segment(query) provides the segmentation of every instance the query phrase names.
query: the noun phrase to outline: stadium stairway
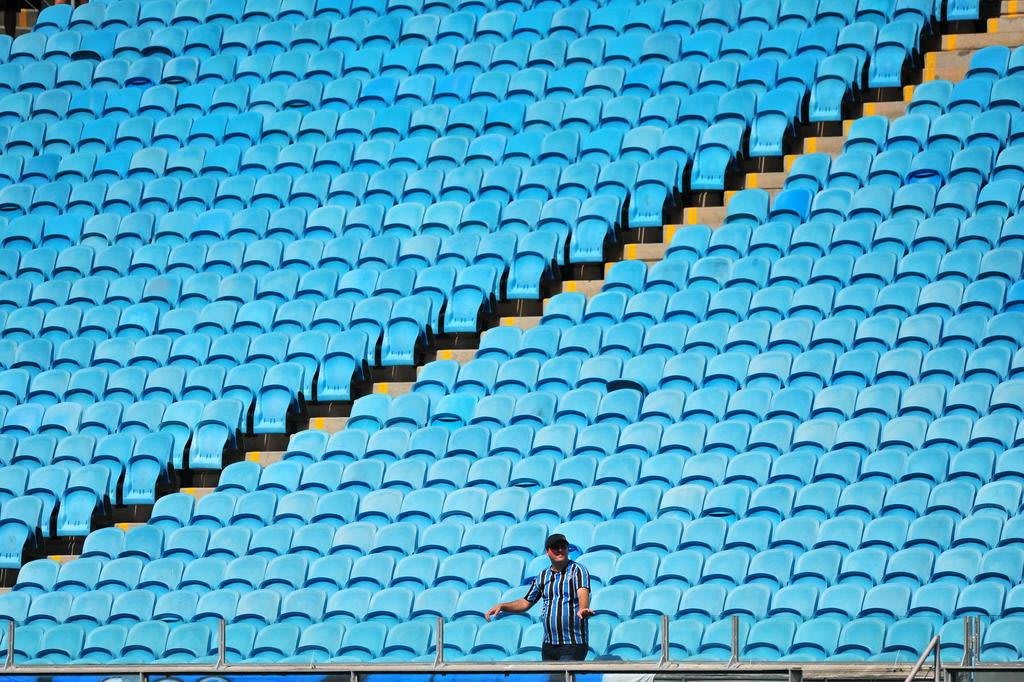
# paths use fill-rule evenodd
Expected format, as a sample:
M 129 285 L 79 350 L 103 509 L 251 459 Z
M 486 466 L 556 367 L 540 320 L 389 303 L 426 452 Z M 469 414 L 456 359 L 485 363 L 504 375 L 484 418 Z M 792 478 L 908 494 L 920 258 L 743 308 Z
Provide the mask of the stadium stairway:
M 400 396 L 411 389 L 422 366 L 433 360 L 454 360 L 463 364 L 473 359 L 483 333 L 496 326 L 514 326 L 526 330 L 538 325 L 552 296 L 564 292 L 577 292 L 589 297 L 601 292 L 607 270 L 620 260 L 640 260 L 652 265 L 662 260 L 678 231 L 697 225 L 722 226 L 729 201 L 738 191 L 757 188 L 765 190 L 773 197 L 781 191 L 789 170 L 800 156 L 815 153 L 839 156 L 851 126 L 861 116 L 884 116 L 892 120 L 904 114 L 917 85 L 935 80 L 961 81 L 967 73 L 971 58 L 977 51 L 990 46 L 1016 47 L 1024 43 L 1024 0 L 1002 0 L 998 2 L 982 2 L 982 19 L 976 22 L 951 22 L 939 26 L 939 32 L 924 40 L 921 59 L 903 79 L 915 84 L 899 88 L 861 91 L 861 101 L 844 103 L 842 123 L 804 124 L 789 141 L 785 157 L 748 159 L 727 176 L 727 191 L 684 194 L 674 207 L 665 206 L 663 228 L 623 229 L 617 235 L 618 243 L 606 245 L 604 263 L 567 266 L 543 287 L 544 300 L 500 302 L 490 316 L 482 316 L 481 334 L 457 334 L 434 337 L 431 347 L 421 349 L 420 362 L 414 367 L 373 368 L 368 379 L 352 384 L 353 401 L 331 403 L 306 403 L 302 413 L 289 414 L 287 434 L 244 435 L 239 448 L 225 450 L 222 467 L 241 461 L 255 462 L 265 467 L 282 459 L 291 435 L 309 428 L 333 433 L 344 429 L 354 400 L 371 393 Z M 198 499 L 216 489 L 222 470 L 185 471 L 176 472 L 170 486 L 159 490 L 156 497 L 182 491 Z M 142 505 L 115 508 L 111 518 L 94 520 L 93 529 L 114 524 L 126 531 L 149 520 L 151 507 Z M 27 561 L 44 556 L 60 561 L 72 560 L 81 550 L 83 538 L 46 539 L 41 551 L 23 558 Z M 18 571 L 0 571 L 0 593 L 14 583 Z

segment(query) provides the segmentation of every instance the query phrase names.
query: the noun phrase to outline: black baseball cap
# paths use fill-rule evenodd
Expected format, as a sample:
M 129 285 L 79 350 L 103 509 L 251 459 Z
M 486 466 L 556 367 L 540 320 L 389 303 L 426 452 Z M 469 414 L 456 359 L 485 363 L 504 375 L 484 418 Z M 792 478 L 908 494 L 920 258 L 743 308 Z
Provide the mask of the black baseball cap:
M 565 535 L 558 533 L 548 536 L 545 542 L 545 549 L 551 549 L 560 545 L 569 545 L 568 541 Z

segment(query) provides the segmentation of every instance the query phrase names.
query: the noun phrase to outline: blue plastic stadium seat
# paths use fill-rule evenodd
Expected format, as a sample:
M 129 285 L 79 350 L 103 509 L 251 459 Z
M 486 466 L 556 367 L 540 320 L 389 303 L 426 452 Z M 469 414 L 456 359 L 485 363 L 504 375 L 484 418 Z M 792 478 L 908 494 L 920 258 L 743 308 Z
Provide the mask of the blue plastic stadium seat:
M 724 190 L 725 175 L 738 150 L 739 138 L 735 125 L 731 123 L 720 123 L 707 128 L 701 138 L 690 179 L 691 188 L 701 190 Z

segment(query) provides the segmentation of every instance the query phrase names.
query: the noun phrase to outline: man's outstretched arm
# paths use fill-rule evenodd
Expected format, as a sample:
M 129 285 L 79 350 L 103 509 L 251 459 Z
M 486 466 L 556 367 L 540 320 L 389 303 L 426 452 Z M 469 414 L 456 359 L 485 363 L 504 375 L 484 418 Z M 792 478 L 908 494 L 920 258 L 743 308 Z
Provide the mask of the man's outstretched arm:
M 577 590 L 578 607 L 577 615 L 581 618 L 588 618 L 594 615 L 594 611 L 590 607 L 590 589 L 586 587 L 582 587 Z
M 521 613 L 530 609 L 534 603 L 524 598 L 516 600 L 497 604 L 485 613 L 485 618 L 489 620 L 502 613 Z

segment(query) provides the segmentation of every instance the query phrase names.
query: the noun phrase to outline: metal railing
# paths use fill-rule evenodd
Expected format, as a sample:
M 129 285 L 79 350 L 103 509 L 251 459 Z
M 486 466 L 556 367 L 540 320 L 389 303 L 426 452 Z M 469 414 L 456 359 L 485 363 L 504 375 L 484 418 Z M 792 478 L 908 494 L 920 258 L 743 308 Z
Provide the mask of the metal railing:
M 933 668 L 934 682 L 941 682 L 942 669 L 940 651 L 940 639 L 939 635 L 935 635 L 930 641 L 923 652 L 906 677 L 904 682 L 912 682 L 923 666 L 929 655 L 934 654 L 934 661 Z
M 981 621 L 979 616 L 964 617 L 964 654 L 961 665 L 969 667 L 978 665 L 980 661 L 981 641 Z
M 669 617 L 662 616 L 660 626 L 660 652 L 657 660 L 631 662 L 607 660 L 566 663 L 539 662 L 448 662 L 445 655 L 445 623 L 443 618 L 437 618 L 434 640 L 434 661 L 420 663 L 400 662 L 368 663 L 229 663 L 226 638 L 227 623 L 218 619 L 216 662 L 201 664 L 137 664 L 27 665 L 15 663 L 17 629 L 13 620 L 7 622 L 6 657 L 0 676 L 13 675 L 49 676 L 94 674 L 135 675 L 142 681 L 151 676 L 183 674 L 221 674 L 228 672 L 242 676 L 254 674 L 271 675 L 294 675 L 314 672 L 348 674 L 354 682 L 355 676 L 376 673 L 428 674 L 438 672 L 461 672 L 523 674 L 552 673 L 564 674 L 566 682 L 573 682 L 577 673 L 699 673 L 704 677 L 724 677 L 753 674 L 791 679 L 819 675 L 883 679 L 906 682 L 914 682 L 931 655 L 935 656 L 931 675 L 935 682 L 942 682 L 941 642 L 936 634 L 913 666 L 888 663 L 838 663 L 832 662 L 802 663 L 744 660 L 740 644 L 742 621 L 733 615 L 729 659 L 725 661 L 698 662 L 672 660 Z M 964 656 L 960 668 L 977 666 L 980 641 L 980 618 L 964 618 Z

